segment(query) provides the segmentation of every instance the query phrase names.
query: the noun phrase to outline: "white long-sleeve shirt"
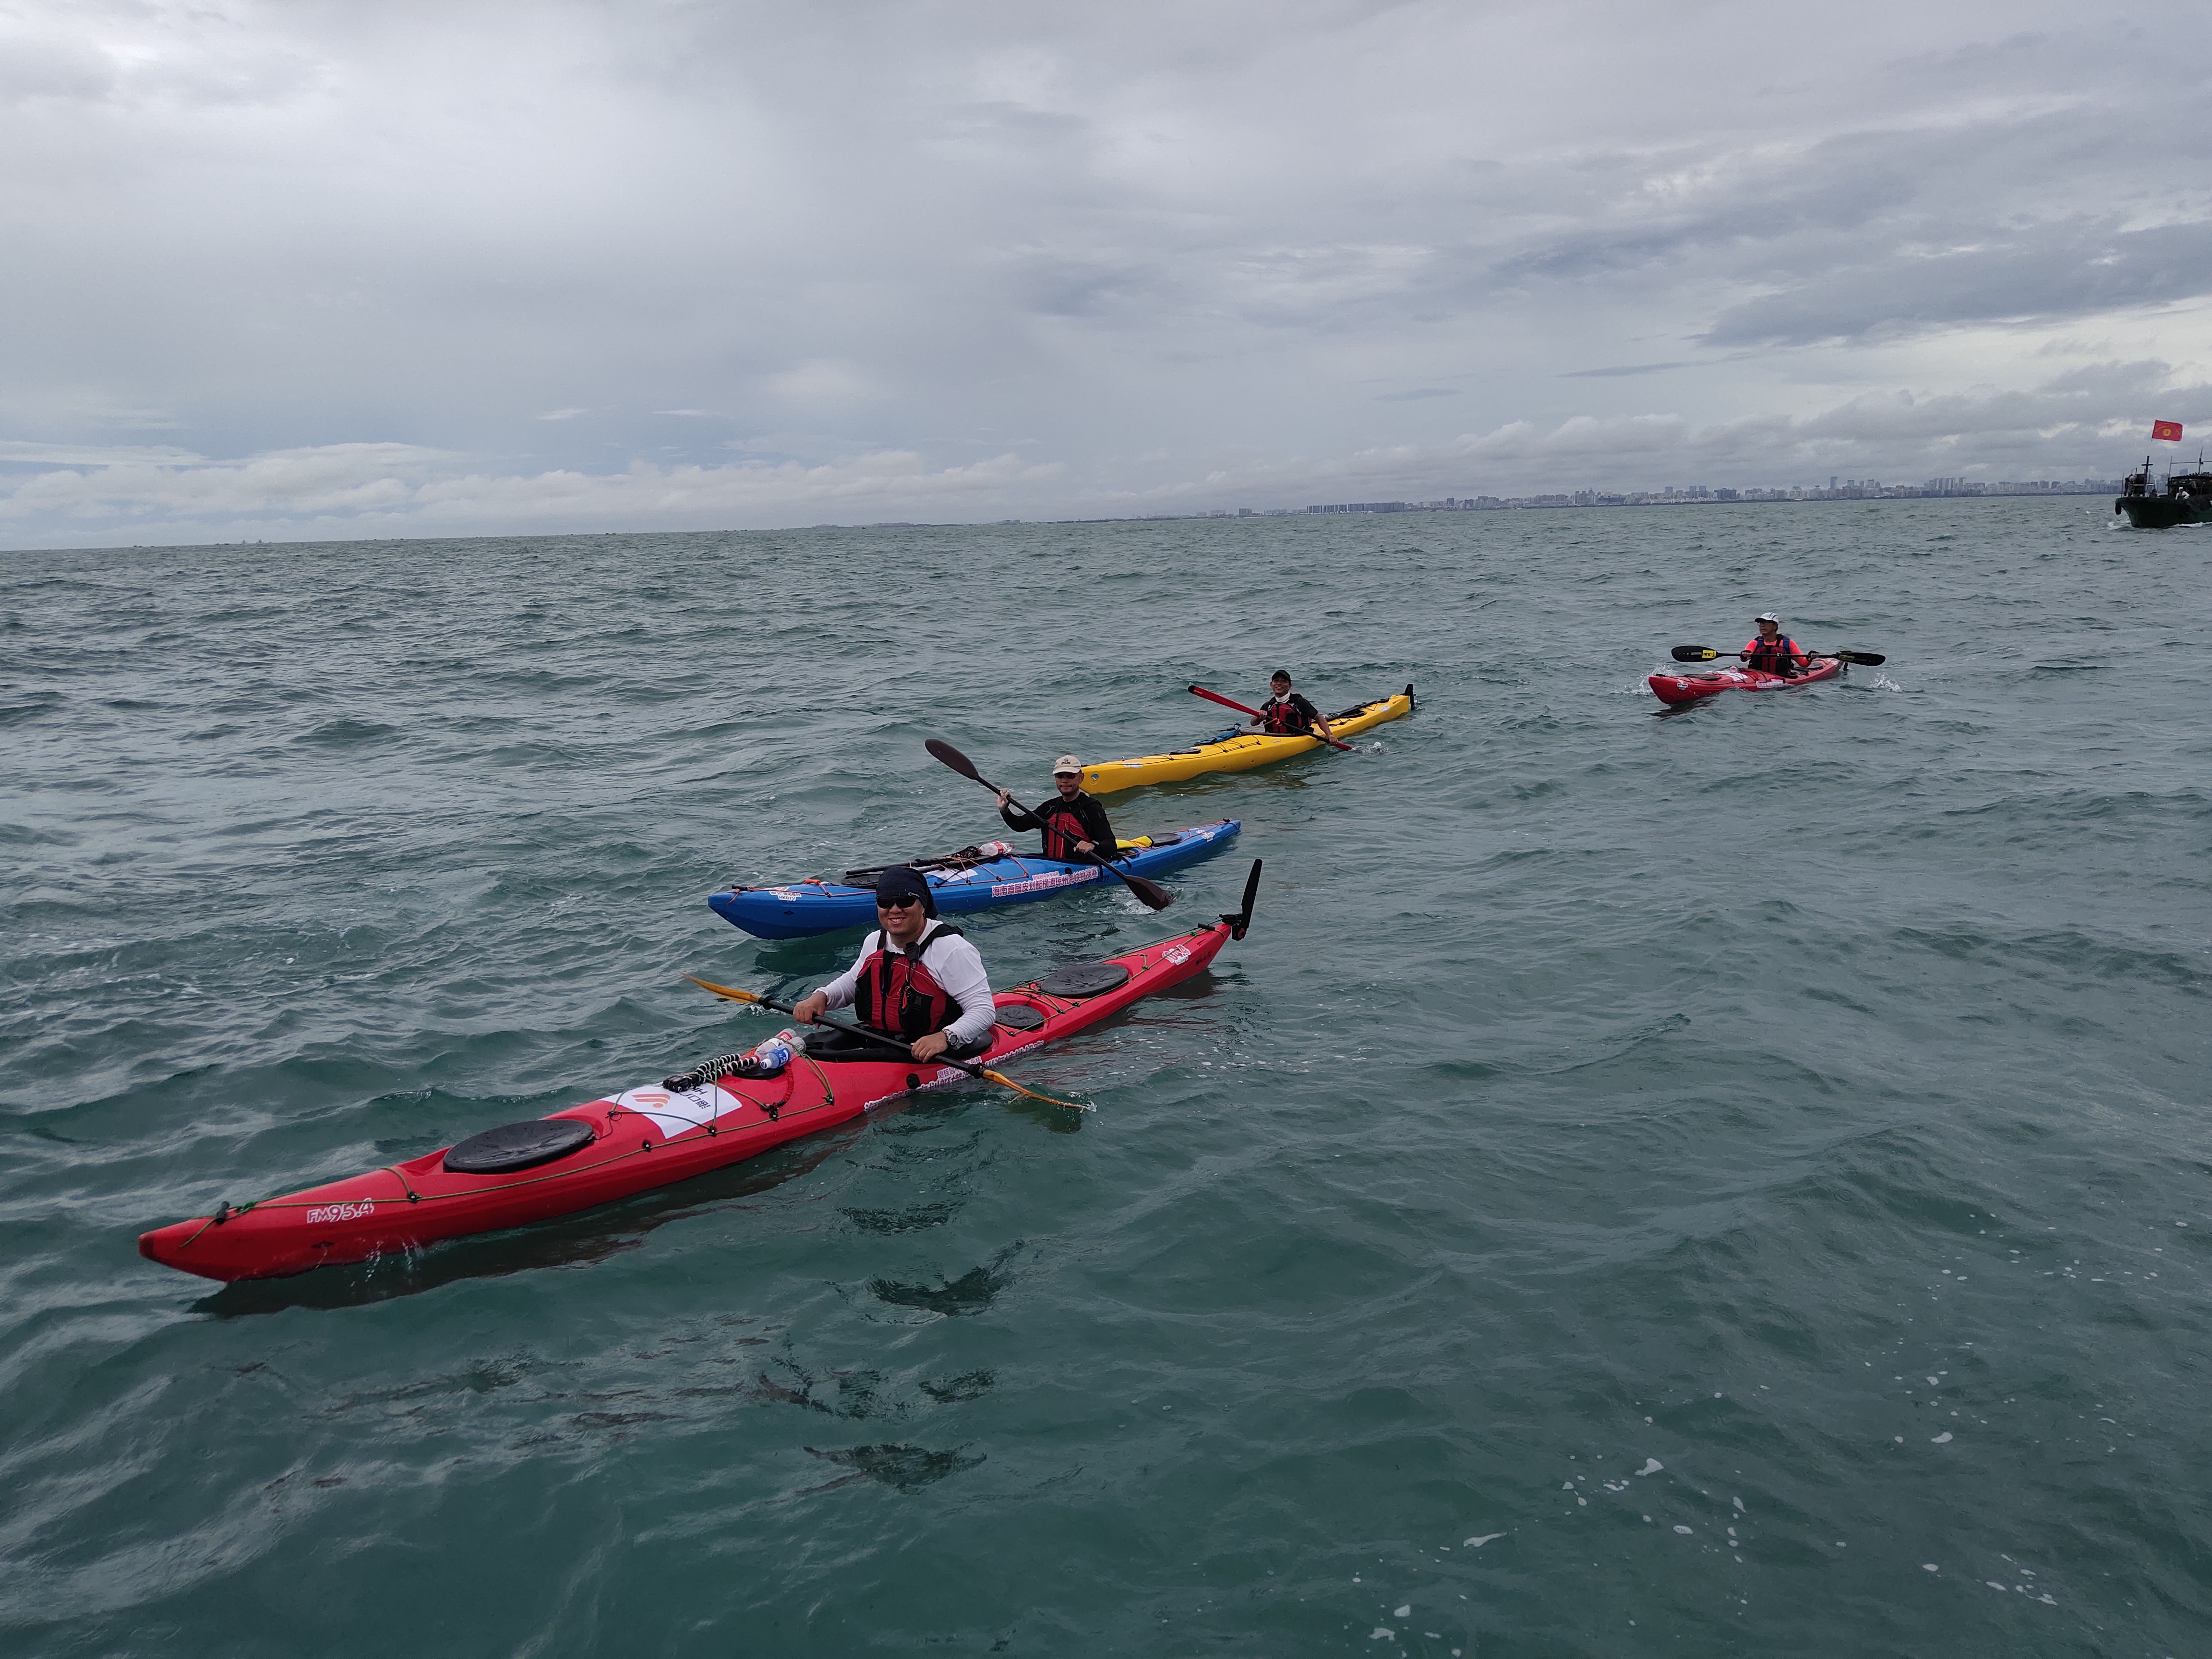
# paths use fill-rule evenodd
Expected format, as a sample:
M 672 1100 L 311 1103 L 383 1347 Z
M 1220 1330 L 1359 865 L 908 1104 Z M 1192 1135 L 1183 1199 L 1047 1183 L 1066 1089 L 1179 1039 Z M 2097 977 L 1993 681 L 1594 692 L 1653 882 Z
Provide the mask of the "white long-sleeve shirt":
M 822 990 L 829 1009 L 841 1009 L 854 1005 L 860 970 L 880 944 L 887 954 L 926 955 L 928 971 L 962 1010 L 958 1018 L 945 1030 L 948 1039 L 956 1047 L 975 1042 L 991 1026 L 995 1018 L 993 994 L 979 951 L 964 935 L 956 934 L 931 945 L 946 923 L 932 919 L 911 951 L 903 952 L 880 930 L 867 936 L 854 964 Z

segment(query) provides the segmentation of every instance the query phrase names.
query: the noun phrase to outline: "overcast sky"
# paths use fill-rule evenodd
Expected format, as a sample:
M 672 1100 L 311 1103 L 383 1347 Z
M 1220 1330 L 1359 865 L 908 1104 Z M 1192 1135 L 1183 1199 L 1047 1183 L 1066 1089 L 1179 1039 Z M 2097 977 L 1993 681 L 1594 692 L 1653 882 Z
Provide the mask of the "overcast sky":
M 2115 476 L 2143 454 L 2154 416 L 2212 428 L 2212 88 L 2189 13 L 2029 0 L 1897 3 L 0 3 L 0 546 L 1096 516 L 1587 488 Z

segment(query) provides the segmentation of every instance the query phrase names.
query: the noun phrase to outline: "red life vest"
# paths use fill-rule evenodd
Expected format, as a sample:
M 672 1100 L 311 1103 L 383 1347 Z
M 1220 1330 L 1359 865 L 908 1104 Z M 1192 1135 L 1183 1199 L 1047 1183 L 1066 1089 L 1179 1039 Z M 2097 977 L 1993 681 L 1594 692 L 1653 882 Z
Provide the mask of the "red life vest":
M 1075 850 L 1078 842 L 1090 838 L 1078 810 L 1070 803 L 1056 798 L 1035 811 L 1032 815 L 1042 830 L 1042 856 L 1047 859 L 1066 861 L 1080 861 L 1081 856 Z
M 1752 670 L 1777 674 L 1787 674 L 1802 672 L 1808 661 L 1789 636 L 1778 635 L 1771 646 L 1757 637 L 1747 642 L 1746 666 Z
M 1310 732 L 1310 721 L 1295 702 L 1289 698 L 1271 697 L 1261 705 L 1264 731 L 1269 734 L 1282 735 L 1303 735 Z
M 913 953 L 889 951 L 887 936 L 879 930 L 876 948 L 861 967 L 855 987 L 854 1007 L 864 1025 L 911 1040 L 948 1028 L 960 1013 L 953 998 L 937 982 L 923 959 L 931 945 L 945 937 L 962 936 L 960 928 L 935 924 Z

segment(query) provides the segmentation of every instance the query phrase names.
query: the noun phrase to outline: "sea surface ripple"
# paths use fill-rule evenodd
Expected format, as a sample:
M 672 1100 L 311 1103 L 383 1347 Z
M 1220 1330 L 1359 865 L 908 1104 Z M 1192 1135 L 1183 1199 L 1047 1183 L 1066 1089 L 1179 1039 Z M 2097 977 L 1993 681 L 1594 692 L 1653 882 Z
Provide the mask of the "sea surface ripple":
M 2207 1062 L 2212 1029 L 2207 536 L 2116 530 L 2105 501 L 2062 498 L 13 553 L 1 607 L 0 1640 L 10 1655 L 1131 1653 L 2182 1655 L 2212 1626 Z M 565 1220 L 354 1268 L 226 1290 L 140 1260 L 141 1229 L 392 1161 L 646 1080 L 774 1029 L 689 987 L 684 973 L 792 994 L 842 964 L 858 936 L 760 943 L 705 908 L 716 887 L 954 847 L 994 831 L 988 799 L 923 752 L 941 734 L 1033 799 L 1055 753 L 1144 753 L 1220 727 L 1190 681 L 1254 701 L 1279 665 L 1328 710 L 1416 684 L 1419 710 L 1340 755 L 1107 799 L 1123 834 L 1237 816 L 1242 848 L 1182 872 L 1164 919 L 1115 889 L 968 921 L 1000 985 L 1231 909 L 1250 857 L 1267 860 L 1254 931 L 1184 991 L 1018 1064 L 1024 1081 L 1097 1104 L 1082 1119 L 981 1086 L 931 1093 L 710 1177 Z M 1802 642 L 1887 653 L 1838 683 L 1662 714 L 1642 682 L 1675 642 L 1735 647 L 1769 605 Z

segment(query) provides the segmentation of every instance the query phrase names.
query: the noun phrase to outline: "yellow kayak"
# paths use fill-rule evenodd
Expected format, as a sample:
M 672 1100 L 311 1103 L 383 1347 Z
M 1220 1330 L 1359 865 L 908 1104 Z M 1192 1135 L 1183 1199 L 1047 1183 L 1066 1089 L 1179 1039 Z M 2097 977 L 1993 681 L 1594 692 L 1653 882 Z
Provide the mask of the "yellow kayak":
M 1093 764 L 1084 770 L 1084 787 L 1095 796 L 1137 787 L 1180 781 L 1206 774 L 1248 770 L 1281 761 L 1322 745 L 1314 736 L 1265 735 L 1255 732 L 1170 752 Z M 1326 716 L 1333 733 L 1341 741 L 1379 724 L 1404 717 L 1414 710 L 1413 687 L 1409 684 L 1402 693 Z

